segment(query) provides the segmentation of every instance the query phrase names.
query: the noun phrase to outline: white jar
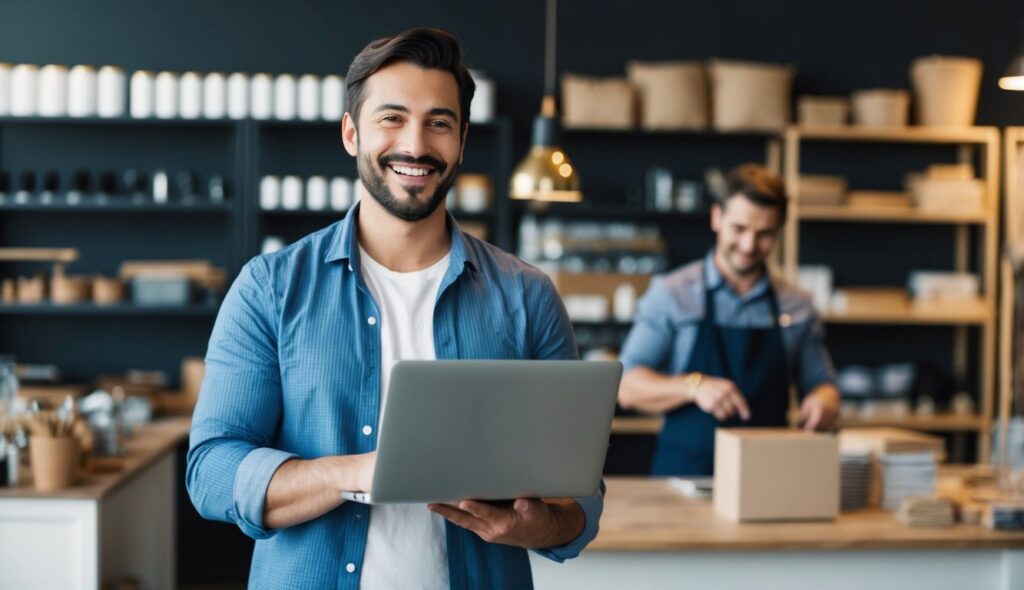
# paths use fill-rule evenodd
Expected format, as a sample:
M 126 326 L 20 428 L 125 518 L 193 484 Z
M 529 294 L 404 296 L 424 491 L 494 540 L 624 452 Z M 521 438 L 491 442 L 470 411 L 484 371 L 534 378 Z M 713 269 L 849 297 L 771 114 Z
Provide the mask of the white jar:
M 204 78 L 202 83 L 203 91 L 202 112 L 204 117 L 208 119 L 217 119 L 225 117 L 226 107 L 226 80 L 223 74 L 214 72 L 215 73 L 208 73 Z
M 249 89 L 249 80 L 248 76 L 242 73 L 232 73 L 227 80 L 227 113 L 230 118 L 235 120 L 244 119 L 249 116 L 249 106 L 250 102 Z
M 299 119 L 309 121 L 319 118 L 320 112 L 320 81 L 318 77 L 314 75 L 308 74 L 299 78 L 298 85 L 298 106 L 297 111 Z
M 330 187 L 330 205 L 332 210 L 337 211 L 345 211 L 351 206 L 352 200 L 352 184 L 351 180 L 345 177 L 335 177 L 331 180 Z
M 273 210 L 279 208 L 280 204 L 280 182 L 277 176 L 267 175 L 262 178 L 260 185 L 259 197 L 260 207 L 263 210 Z
M 306 205 L 308 209 L 318 211 L 326 209 L 328 204 L 327 181 L 323 176 L 312 176 L 307 179 L 306 188 Z
M 181 75 L 178 86 L 178 108 L 179 116 L 184 119 L 195 119 L 199 117 L 202 110 L 202 81 L 198 73 L 194 72 L 186 72 Z
M 255 119 L 262 120 L 269 119 L 273 114 L 273 81 L 269 75 L 260 73 L 253 76 L 250 81 L 250 116 Z
M 153 116 L 154 108 L 155 76 L 153 72 L 144 70 L 140 70 L 133 73 L 131 77 L 130 88 L 130 113 L 133 118 L 148 118 Z
M 321 117 L 325 120 L 336 121 L 340 122 L 345 111 L 345 88 L 344 81 L 340 76 L 332 75 L 324 77 L 321 81 Z
M 126 101 L 126 80 L 124 70 L 115 66 L 104 66 L 99 69 L 97 76 L 97 114 L 101 117 L 108 118 L 123 117 L 125 113 Z
M 68 89 L 68 68 L 62 65 L 45 65 L 40 69 L 38 77 L 38 115 L 46 117 L 59 117 L 67 115 L 68 101 L 67 97 Z
M 178 78 L 175 73 L 165 71 L 157 74 L 154 85 L 154 114 L 157 118 L 164 119 L 172 119 L 178 117 Z
M 29 64 L 19 64 L 14 66 L 11 73 L 10 106 L 10 114 L 16 116 L 32 116 L 37 114 L 37 98 L 39 70 L 37 66 Z
M 11 78 L 12 65 L 7 63 L 0 63 L 0 116 L 5 116 L 9 114 L 10 110 Z
M 303 189 L 302 180 L 297 176 L 289 176 L 283 178 L 281 185 L 281 205 L 284 210 L 297 210 L 302 207 L 303 195 Z
M 262 254 L 270 254 L 279 250 L 285 247 L 285 241 L 279 236 L 270 235 L 265 237 L 262 242 L 261 251 Z
M 487 123 L 493 121 L 495 114 L 495 85 L 493 81 L 485 76 L 480 71 L 470 71 L 476 85 L 476 90 L 470 106 L 470 110 L 469 121 L 475 123 Z
M 273 100 L 275 117 L 280 120 L 291 120 L 295 118 L 296 114 L 296 106 L 297 92 L 295 78 L 288 74 L 281 74 L 276 77 L 274 83 L 274 98 Z
M 96 115 L 97 107 L 97 74 L 95 69 L 90 66 L 78 65 L 71 68 L 68 75 L 68 115 L 72 117 L 91 117 Z

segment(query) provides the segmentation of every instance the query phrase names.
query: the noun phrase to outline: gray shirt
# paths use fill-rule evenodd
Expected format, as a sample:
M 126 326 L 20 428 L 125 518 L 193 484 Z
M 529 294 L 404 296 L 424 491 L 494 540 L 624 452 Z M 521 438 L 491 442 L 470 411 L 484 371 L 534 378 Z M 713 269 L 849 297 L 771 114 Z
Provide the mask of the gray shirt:
M 655 277 L 644 296 L 639 300 L 633 326 L 621 350 L 620 359 L 626 371 L 641 365 L 665 374 L 679 374 L 685 372 L 695 345 L 699 325 L 704 316 L 704 277 L 713 293 L 717 324 L 724 326 L 762 328 L 771 326 L 773 321 L 768 286 L 770 281 L 777 297 L 780 316 L 778 320 L 782 333 L 790 378 L 797 387 L 801 397 L 823 384 L 836 382 L 834 368 L 823 342 L 824 332 L 822 321 L 815 311 L 809 296 L 780 278 L 765 276 L 745 295 L 738 295 L 724 279 L 713 262 L 713 248 L 704 258 Z

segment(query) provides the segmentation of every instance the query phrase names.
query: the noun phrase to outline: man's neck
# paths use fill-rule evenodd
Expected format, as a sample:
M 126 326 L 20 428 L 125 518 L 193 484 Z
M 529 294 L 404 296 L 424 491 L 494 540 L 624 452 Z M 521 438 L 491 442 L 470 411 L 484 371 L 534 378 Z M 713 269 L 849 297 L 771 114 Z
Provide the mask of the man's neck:
M 716 248 L 713 258 L 713 263 L 720 274 L 723 278 L 738 295 L 743 296 L 750 292 L 765 274 L 764 265 L 761 265 L 757 270 L 747 274 L 742 274 L 735 272 L 729 264 L 725 261 L 720 249 Z
M 451 248 L 451 237 L 446 226 L 446 214 L 443 204 L 427 218 L 416 222 L 409 222 L 396 218 L 388 212 L 359 183 L 361 193 L 359 214 L 357 222 L 359 244 L 372 259 L 389 269 L 398 272 L 412 272 L 428 268 L 443 258 Z

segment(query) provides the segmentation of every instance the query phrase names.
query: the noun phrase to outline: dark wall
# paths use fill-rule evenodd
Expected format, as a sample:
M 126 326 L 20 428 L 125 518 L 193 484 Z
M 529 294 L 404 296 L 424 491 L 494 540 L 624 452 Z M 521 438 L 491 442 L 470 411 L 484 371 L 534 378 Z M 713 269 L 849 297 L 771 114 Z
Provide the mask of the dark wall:
M 488 71 L 499 83 L 498 110 L 514 115 L 520 136 L 525 135 L 529 118 L 537 109 L 542 86 L 543 64 L 544 1 L 540 0 L 494 3 L 466 0 L 339 2 L 316 0 L 281 2 L 232 0 L 164 2 L 0 0 L 0 61 L 19 63 L 118 64 L 127 69 L 344 73 L 356 52 L 374 38 L 415 26 L 435 26 L 451 31 L 462 41 L 469 65 Z M 948 0 L 863 0 L 856 2 L 812 0 L 692 0 L 633 0 L 626 2 L 563 0 L 559 4 L 558 71 L 609 75 L 620 74 L 629 59 L 705 58 L 713 56 L 788 62 L 797 65 L 796 93 L 844 93 L 864 87 L 907 87 L 909 60 L 933 53 L 977 56 L 986 64 L 977 123 L 1002 126 L 1024 122 L 1024 96 L 997 89 L 997 77 L 1021 42 L 1022 3 L 1006 0 L 955 2 Z

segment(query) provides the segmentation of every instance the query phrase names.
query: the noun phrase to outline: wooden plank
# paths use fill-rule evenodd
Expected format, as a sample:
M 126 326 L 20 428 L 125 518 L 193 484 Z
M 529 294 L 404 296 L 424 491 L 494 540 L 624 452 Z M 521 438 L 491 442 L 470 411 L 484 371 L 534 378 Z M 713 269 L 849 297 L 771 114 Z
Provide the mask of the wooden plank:
M 986 224 L 990 215 L 984 211 L 957 213 L 959 212 L 929 211 L 903 207 L 830 206 L 809 206 L 805 205 L 800 207 L 800 217 L 802 221 L 812 220 L 819 221 L 885 223 L 929 224 Z
M 0 248 L 0 261 L 35 262 L 52 262 L 69 263 L 78 260 L 79 256 L 79 251 L 74 248 Z
M 994 127 L 974 127 L 958 128 L 911 126 L 900 128 L 875 128 L 851 126 L 847 127 L 825 128 L 795 127 L 791 128 L 801 139 L 812 140 L 853 141 L 868 141 L 884 143 L 896 142 L 913 143 L 966 144 L 986 144 L 994 137 L 998 139 L 998 129 Z

